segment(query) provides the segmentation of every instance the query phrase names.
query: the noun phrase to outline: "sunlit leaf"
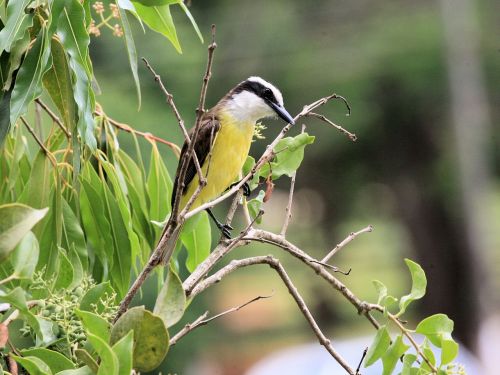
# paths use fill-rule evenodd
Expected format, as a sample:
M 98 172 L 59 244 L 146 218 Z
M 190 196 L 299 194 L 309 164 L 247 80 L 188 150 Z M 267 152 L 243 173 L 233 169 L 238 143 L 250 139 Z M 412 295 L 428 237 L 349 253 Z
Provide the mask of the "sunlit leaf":
M 92 346 L 96 351 L 101 359 L 98 370 L 97 375 L 119 375 L 118 371 L 119 367 L 118 359 L 109 345 L 102 339 L 98 336 L 94 335 L 90 333 L 87 333 L 87 337 Z
M 14 248 L 33 227 L 38 222 L 46 215 L 48 208 L 46 208 L 39 210 L 20 204 L 15 203 L 0 206 L 0 261 L 5 260 Z
M 259 213 L 262 207 L 263 202 L 265 195 L 265 191 L 261 190 L 255 198 L 248 201 L 247 203 L 250 215 L 252 219 L 255 219 Z M 261 223 L 261 218 L 259 218 L 258 220 L 257 218 L 257 223 Z
M 65 370 L 74 369 L 74 364 L 66 357 L 60 353 L 55 351 L 44 348 L 31 348 L 29 349 L 23 349 L 22 353 L 24 357 L 30 356 L 31 357 L 36 357 L 46 363 L 50 369 L 54 374 Z
M 10 120 L 11 124 L 15 123 L 19 117 L 25 113 L 28 105 L 37 97 L 41 94 L 42 90 L 41 80 L 43 75 L 50 65 L 48 65 L 50 54 L 50 42 L 48 39 L 47 29 L 43 26 L 35 42 L 27 54 L 18 72 L 11 98 L 10 111 Z
M 136 1 L 132 1 L 137 12 L 141 19 L 153 30 L 165 36 L 172 44 L 179 53 L 183 53 L 182 52 L 170 11 L 169 5 L 147 7 Z
M 137 53 L 133 37 L 131 28 L 125 11 L 122 7 L 118 6 L 119 13 L 122 26 L 124 33 L 124 39 L 127 52 L 128 59 L 135 85 L 138 101 L 138 106 L 140 109 L 141 103 L 141 91 L 138 73 Z
M 384 355 L 389 347 L 391 339 L 388 331 L 386 326 L 381 326 L 378 330 L 376 335 L 368 351 L 365 359 L 364 366 L 367 367 L 371 365 Z
M 25 11 L 26 6 L 32 1 L 30 0 L 22 0 L 20 1 L 9 1 L 7 4 L 7 17 L 5 27 L 0 32 L 0 54 L 4 51 L 10 52 L 11 47 L 16 40 L 22 37 L 27 29 L 31 24 L 33 15 Z
M 10 260 L 14 271 L 13 276 L 17 279 L 30 279 L 34 272 L 38 261 L 39 253 L 39 245 L 35 236 L 32 232 L 28 232 L 17 246 L 11 255 Z
M 417 357 L 416 355 L 412 354 L 408 353 L 410 354 L 405 354 L 403 357 L 403 366 L 402 370 L 401 375 L 412 375 L 412 366 L 415 361 L 416 361 Z
M 182 8 L 184 12 L 190 21 L 193 27 L 201 42 L 202 44 L 204 41 L 203 37 L 202 35 L 197 24 L 189 10 L 182 0 L 180 0 L 179 2 L 178 0 L 178 5 Z
M 51 173 L 52 167 L 50 162 L 46 154 L 41 150 L 37 153 L 33 163 L 28 183 L 24 188 L 23 192 L 19 198 L 19 202 L 26 204 L 35 208 L 39 208 L 48 206 L 50 198 L 50 192 L 53 181 Z
M 34 375 L 53 375 L 48 365 L 41 359 L 34 356 L 21 357 L 13 355 L 12 354 L 12 358 L 22 366 L 29 374 Z
M 119 362 L 119 375 L 130 375 L 132 370 L 133 362 L 133 331 L 131 331 L 115 343 L 112 347 L 113 351 L 117 357 Z
M 106 342 L 108 342 L 110 337 L 110 323 L 100 316 L 88 311 L 80 310 L 76 310 L 75 312 L 77 316 L 81 319 L 83 326 L 88 332 L 97 336 Z
M 90 40 L 85 23 L 85 10 L 78 0 L 67 0 L 61 15 L 57 29 L 57 34 L 61 40 L 62 44 L 69 56 L 69 65 L 74 75 L 73 91 L 74 99 L 77 105 L 78 111 L 78 129 L 81 137 L 90 148 L 95 149 L 96 143 L 94 132 L 95 125 L 92 114 L 94 107 L 94 99 L 91 84 L 93 76 L 92 69 L 90 62 L 88 47 Z
M 401 335 L 399 335 L 392 343 L 389 348 L 382 357 L 383 367 L 383 375 L 391 375 L 399 359 L 410 347 L 405 344 L 404 343 Z
M 410 294 L 401 297 L 399 306 L 400 310 L 398 316 L 404 313 L 409 304 L 413 301 L 421 298 L 425 295 L 427 282 L 425 274 L 422 268 L 416 263 L 408 259 L 404 259 L 407 265 L 411 274 L 412 282 L 412 286 Z

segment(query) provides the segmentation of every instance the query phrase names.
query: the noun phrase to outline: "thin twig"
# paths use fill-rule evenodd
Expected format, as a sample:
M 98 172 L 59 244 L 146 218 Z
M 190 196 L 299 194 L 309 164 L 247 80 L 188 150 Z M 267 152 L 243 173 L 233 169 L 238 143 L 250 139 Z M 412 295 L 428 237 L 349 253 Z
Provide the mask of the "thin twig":
M 181 149 L 174 143 L 161 138 L 152 134 L 153 133 L 139 131 L 124 123 L 119 122 L 109 117 L 102 111 L 96 110 L 95 114 L 99 116 L 104 116 L 109 124 L 123 131 L 133 134 L 138 135 L 150 141 L 158 142 L 167 145 L 174 153 L 179 158 Z
M 315 117 L 327 123 L 335 128 L 349 137 L 350 140 L 354 142 L 357 140 L 357 136 L 353 133 L 352 133 L 345 129 L 341 126 L 334 123 L 325 116 L 323 115 L 312 112 L 310 112 L 306 115 L 309 117 Z
M 43 141 L 39 139 L 39 138 L 33 129 L 27 122 L 23 115 L 19 117 L 27 129 L 28 131 L 32 136 L 45 154 L 48 158 L 54 167 L 55 168 L 57 168 L 57 162 L 55 158 L 51 152 L 46 147 L 43 143 Z
M 368 226 L 356 232 L 352 232 L 341 242 L 334 247 L 321 261 L 322 263 L 326 263 L 339 251 L 358 236 L 359 235 L 363 233 L 373 232 L 373 227 L 372 225 L 368 225 Z
M 431 370 L 435 374 L 437 374 L 437 369 L 430 361 L 420 348 L 406 328 L 402 325 L 398 318 L 394 315 L 389 313 L 388 315 L 389 319 L 395 323 L 401 331 L 403 335 L 405 335 L 420 356 L 427 364 Z
M 44 110 L 61 129 L 64 133 L 68 139 L 71 138 L 71 134 L 56 114 L 39 98 L 35 99 L 35 102 L 41 106 Z
M 297 305 L 312 329 L 319 341 L 338 363 L 351 375 L 356 375 L 355 371 L 349 366 L 345 360 L 333 347 L 330 340 L 324 335 L 308 308 L 306 304 L 278 259 L 270 256 L 259 256 L 231 261 L 230 264 L 224 267 L 213 275 L 207 278 L 198 285 L 196 289 L 201 291 L 218 282 L 224 277 L 240 268 L 260 264 L 267 264 L 277 272 L 295 301 Z M 195 289 L 192 294 L 195 295 Z
M 186 325 L 183 329 L 170 339 L 170 346 L 174 345 L 183 337 L 194 330 L 202 326 L 206 325 L 212 321 L 219 318 L 231 313 L 238 311 L 243 308 L 250 304 L 262 299 L 272 298 L 272 294 L 267 296 L 259 296 L 255 297 L 248 301 L 240 305 L 227 310 L 220 313 L 210 318 L 206 318 L 209 312 L 206 312 L 201 316 L 191 323 Z
M 356 375 L 360 375 L 360 372 L 361 366 L 365 357 L 366 357 L 368 349 L 368 347 L 366 347 L 363 351 L 361 358 L 356 369 Z

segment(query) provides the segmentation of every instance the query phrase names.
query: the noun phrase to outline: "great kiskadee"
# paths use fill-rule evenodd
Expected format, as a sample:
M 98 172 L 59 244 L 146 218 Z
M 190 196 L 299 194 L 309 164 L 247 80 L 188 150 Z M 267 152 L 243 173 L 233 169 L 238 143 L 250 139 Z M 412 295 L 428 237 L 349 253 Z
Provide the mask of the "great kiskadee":
M 201 120 L 201 126 L 194 147 L 203 174 L 206 178 L 206 184 L 190 208 L 193 209 L 219 196 L 238 178 L 248 154 L 254 134 L 256 122 L 261 118 L 278 116 L 288 123 L 294 123 L 293 118 L 284 107 L 282 94 L 275 86 L 259 77 L 250 77 L 232 89 L 211 109 L 204 114 Z M 186 172 L 179 207 L 179 212 L 183 209 L 199 185 L 199 178 L 192 158 Z M 162 262 L 168 262 L 182 228 L 178 228 L 167 242 Z M 211 212 L 207 210 L 210 216 L 225 236 L 229 238 L 229 227 L 217 221 Z M 173 208 L 175 201 L 175 193 L 179 182 L 179 172 L 181 167 L 179 162 L 175 179 L 171 201 Z M 181 151 L 180 161 L 188 148 L 185 141 Z

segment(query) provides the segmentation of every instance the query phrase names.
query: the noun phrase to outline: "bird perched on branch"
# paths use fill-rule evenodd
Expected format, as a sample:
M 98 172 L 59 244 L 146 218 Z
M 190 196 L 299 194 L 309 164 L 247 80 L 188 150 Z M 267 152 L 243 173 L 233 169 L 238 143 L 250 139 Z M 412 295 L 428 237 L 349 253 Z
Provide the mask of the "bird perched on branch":
M 194 142 L 194 150 L 200 165 L 202 174 L 206 179 L 206 184 L 194 201 L 189 209 L 193 209 L 216 198 L 224 192 L 238 177 L 248 154 L 254 133 L 256 123 L 259 119 L 278 116 L 288 123 L 294 123 L 293 118 L 284 107 L 282 94 L 275 86 L 259 77 L 250 77 L 232 89 L 211 109 L 202 116 L 198 134 Z M 184 208 L 199 186 L 200 182 L 194 160 L 190 158 L 182 181 L 180 181 L 182 167 L 180 162 L 177 170 L 171 200 L 172 208 L 176 202 L 176 190 L 180 188 L 179 212 Z M 166 244 L 163 259 L 164 263 L 168 262 L 180 233 L 181 226 L 172 233 Z M 224 236 L 229 237 L 231 227 L 218 221 L 208 208 L 208 213 Z M 188 145 L 186 141 L 182 147 L 180 161 L 188 150 Z M 193 137 L 194 127 L 190 132 L 190 138 Z

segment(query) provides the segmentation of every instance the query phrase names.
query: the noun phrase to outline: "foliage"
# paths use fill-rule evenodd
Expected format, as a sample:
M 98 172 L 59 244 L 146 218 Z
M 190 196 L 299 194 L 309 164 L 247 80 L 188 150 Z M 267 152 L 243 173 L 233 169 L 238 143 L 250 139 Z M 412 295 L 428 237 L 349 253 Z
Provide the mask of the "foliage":
M 179 264 L 180 256 L 165 275 L 157 270 L 158 296 L 152 312 L 140 306 L 131 308 L 113 324 L 118 305 L 157 242 L 161 231 L 154 223 L 165 219 L 170 214 L 171 174 L 164 163 L 154 137 L 145 136 L 150 146 L 150 162 L 147 170 L 139 150 L 133 155 L 121 149 L 117 129 L 125 129 L 108 117 L 96 100 L 98 87 L 89 53 L 90 35 L 99 36 L 102 29 L 110 29 L 116 37 L 123 37 L 139 101 L 141 97 L 137 66 L 137 55 L 127 14 L 167 38 L 179 53 L 181 49 L 170 10 L 172 6 L 179 6 L 185 13 L 201 39 L 201 35 L 187 7 L 179 0 L 118 0 L 114 3 L 71 0 L 43 1 L 11 0 L 3 4 L 0 44 L 1 96 L 0 137 L 0 302 L 9 305 L 3 311 L 3 324 L 9 328 L 12 320 L 21 319 L 24 325 L 19 332 L 28 338 L 13 350 L 12 344 L 1 353 L 1 365 L 6 368 L 8 355 L 29 373 L 70 375 L 83 374 L 130 374 L 132 370 L 149 371 L 158 367 L 168 353 L 171 327 L 183 317 L 188 303 L 178 272 L 181 267 L 191 272 L 209 255 L 211 246 L 210 224 L 204 212 L 182 236 L 182 244 L 187 254 L 185 265 Z M 427 362 L 417 362 L 416 356 L 409 352 L 404 338 L 410 331 L 397 325 L 400 317 L 412 302 L 425 294 L 426 281 L 423 271 L 413 262 L 407 261 L 414 282 L 410 294 L 401 298 L 398 313 L 389 312 L 395 301 L 380 282 L 375 283 L 380 292 L 378 304 L 384 307 L 386 319 L 401 328 L 403 333 L 392 340 L 386 325 L 380 328 L 366 359 L 367 366 L 382 358 L 385 373 L 392 373 L 398 359 L 404 354 L 404 373 L 414 373 L 416 362 L 423 373 L 428 370 Z M 264 183 L 268 187 L 247 203 L 251 214 L 256 218 L 262 205 L 272 192 L 272 181 L 284 176 L 293 176 L 303 160 L 305 147 L 315 141 L 313 136 L 302 134 L 281 139 L 274 148 L 275 158 L 257 171 L 250 184 L 253 190 Z M 420 321 L 415 331 L 427 338 L 419 347 L 433 366 L 437 364 L 430 348 L 431 344 L 441 349 L 440 372 L 447 372 L 459 349 L 451 336 L 453 324 L 446 316 L 439 314 Z M 48 116 L 36 115 L 34 123 L 30 125 L 31 110 L 42 107 Z M 249 157 L 244 168 L 244 174 L 254 167 L 256 161 Z M 49 97 L 56 115 L 42 100 Z M 139 149 L 136 133 L 129 128 L 130 135 Z M 16 331 L 10 330 L 7 335 L 16 336 Z

